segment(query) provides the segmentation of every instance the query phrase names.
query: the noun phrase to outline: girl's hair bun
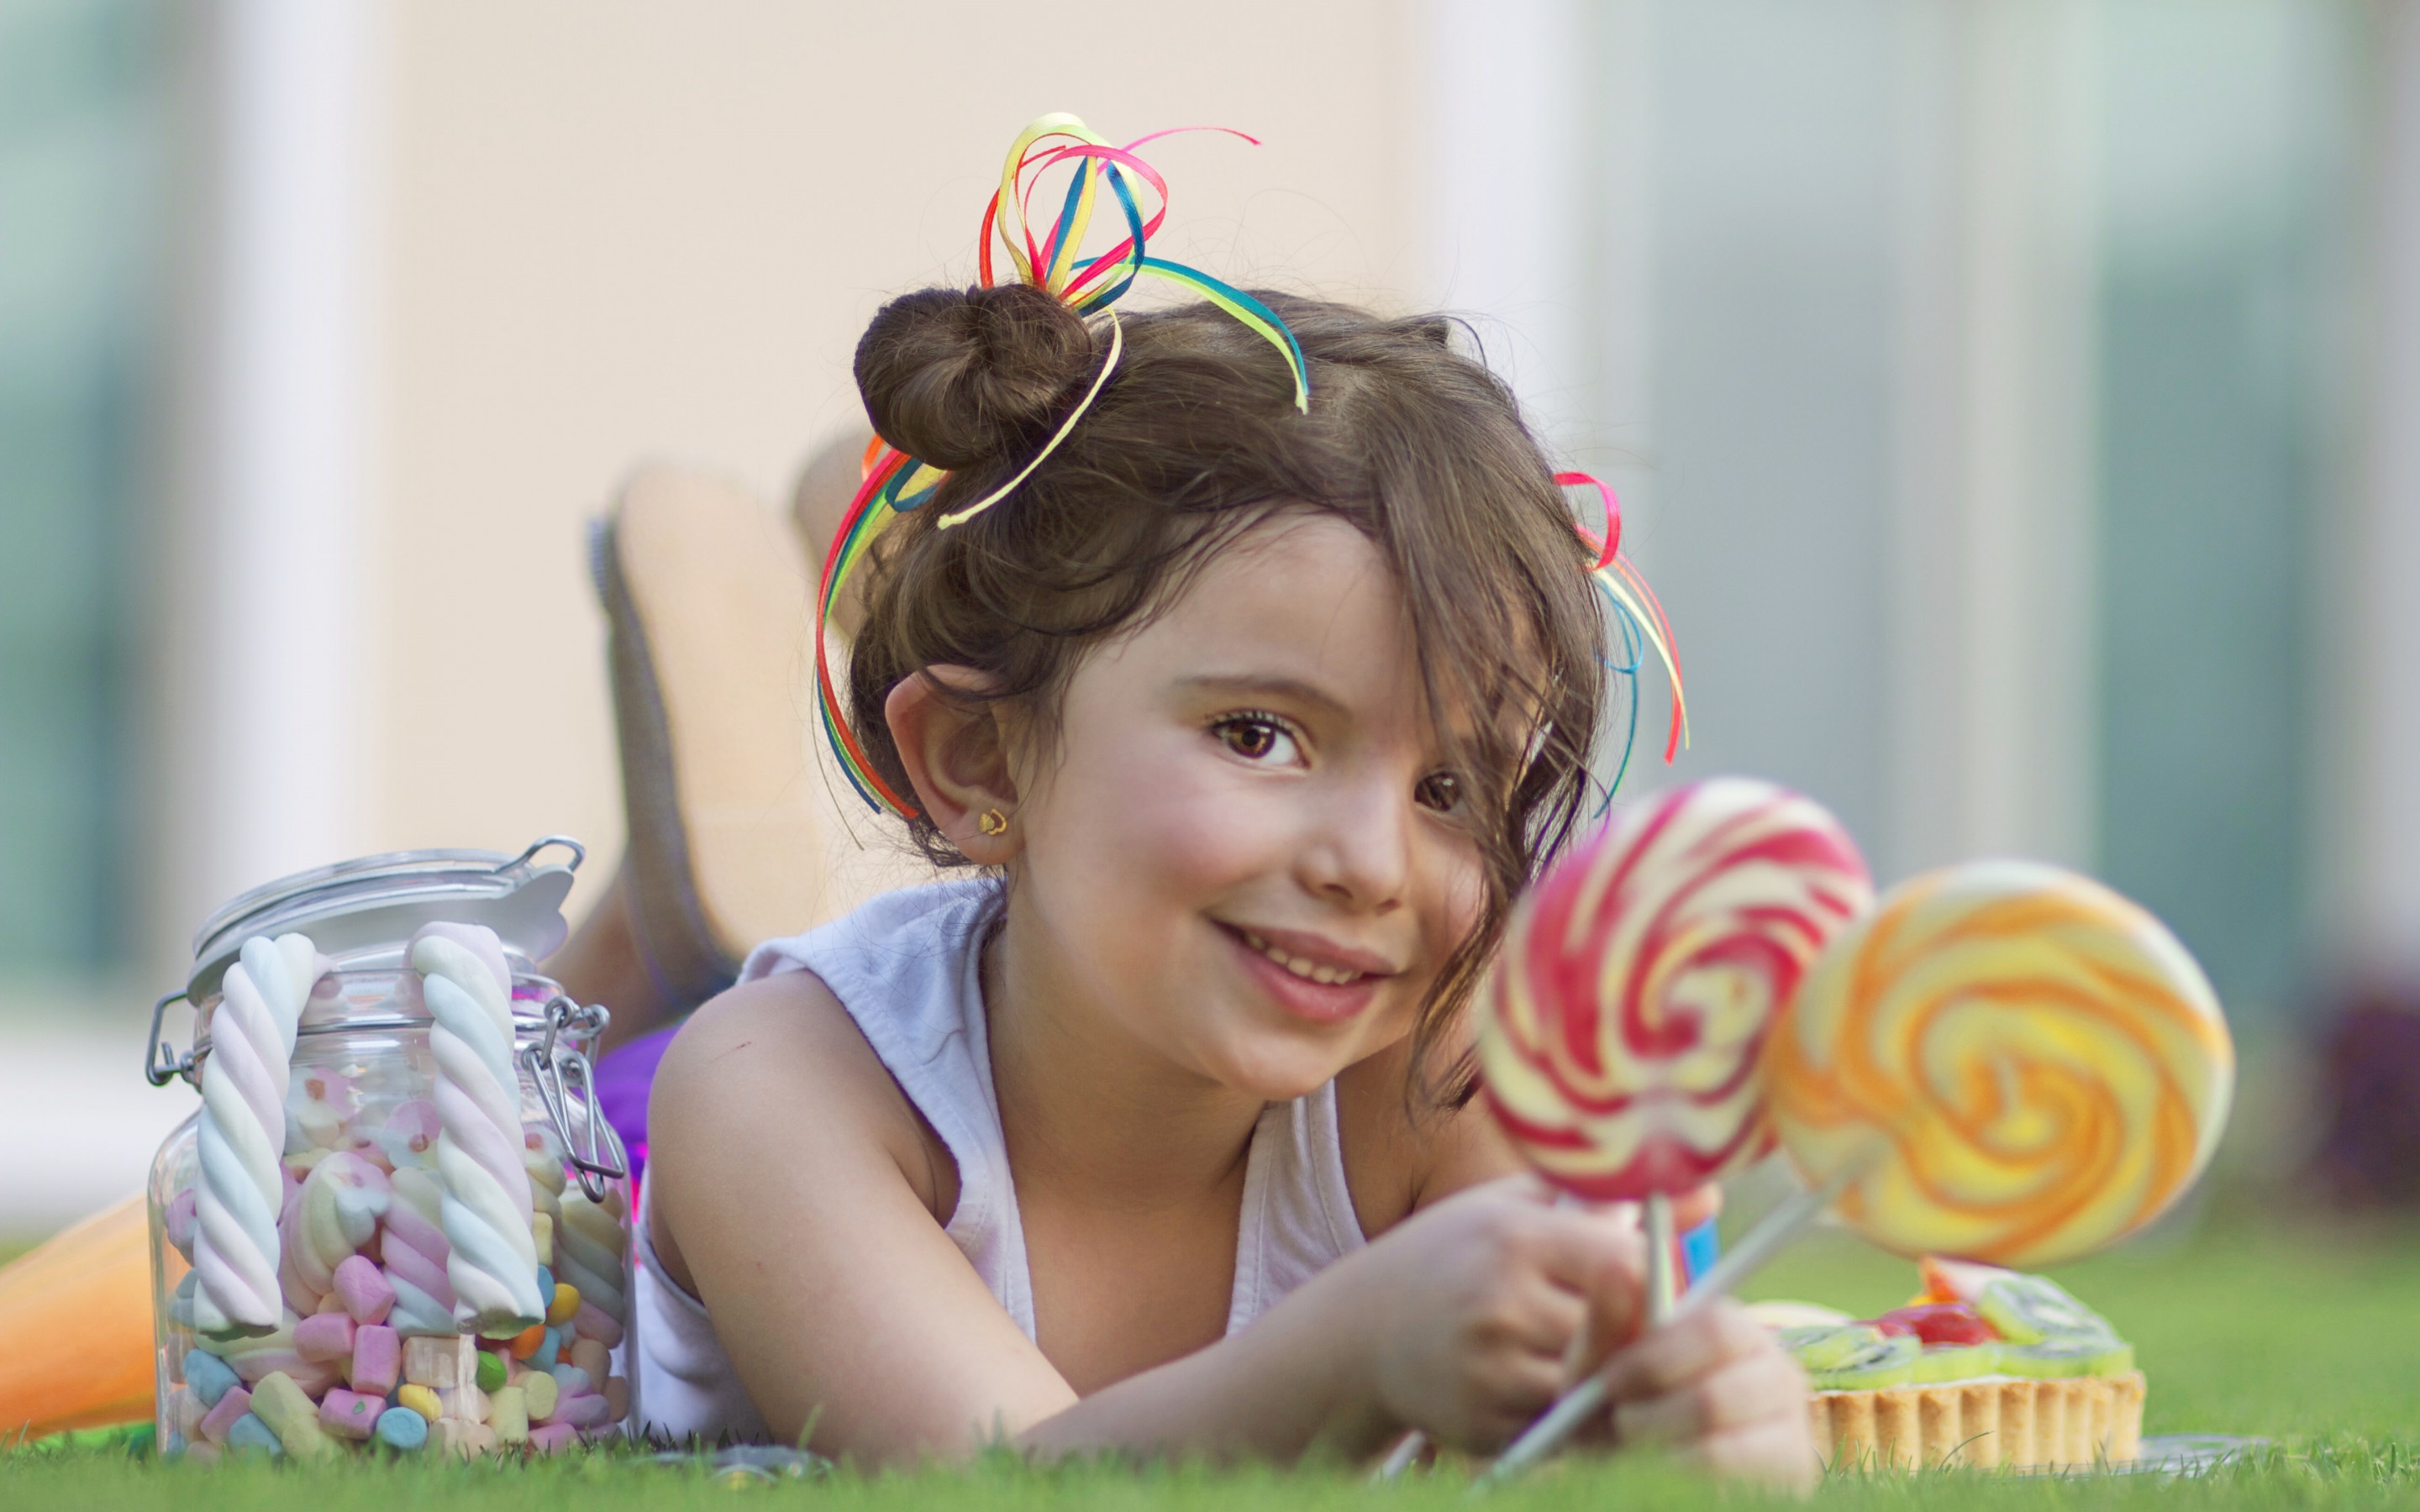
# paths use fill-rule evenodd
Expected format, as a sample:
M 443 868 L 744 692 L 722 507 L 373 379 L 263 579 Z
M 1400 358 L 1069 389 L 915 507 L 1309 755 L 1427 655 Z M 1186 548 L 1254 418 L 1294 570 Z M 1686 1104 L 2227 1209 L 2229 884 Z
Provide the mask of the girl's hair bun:
M 869 418 L 882 440 L 919 460 L 946 471 L 968 467 L 1017 450 L 1060 416 L 1062 395 L 1093 370 L 1094 337 L 1083 319 L 1056 297 L 1025 284 L 1008 284 L 990 287 L 924 289 L 892 301 L 877 313 L 855 350 L 854 372 Z

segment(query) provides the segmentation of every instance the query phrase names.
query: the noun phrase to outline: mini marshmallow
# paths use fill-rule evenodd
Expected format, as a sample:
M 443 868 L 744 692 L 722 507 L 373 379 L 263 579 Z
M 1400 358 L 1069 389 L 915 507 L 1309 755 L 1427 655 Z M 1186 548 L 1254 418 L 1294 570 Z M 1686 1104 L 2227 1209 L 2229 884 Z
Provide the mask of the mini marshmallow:
M 556 1381 L 562 1394 L 567 1396 L 599 1392 L 598 1378 L 578 1366 L 559 1364 L 549 1372 Z
M 601 1427 L 613 1418 L 608 1398 L 599 1395 L 582 1394 L 565 1396 L 558 1400 L 551 1420 L 582 1428 Z
M 408 1336 L 404 1338 L 404 1380 L 442 1392 L 475 1379 L 478 1352 L 474 1341 L 465 1336 L 450 1335 L 439 1336 Z
M 288 1454 L 298 1458 L 317 1458 L 334 1450 L 318 1422 L 318 1407 L 293 1379 L 281 1371 L 271 1371 L 253 1387 L 253 1413 L 272 1430 Z
M 416 1384 L 405 1384 L 396 1389 L 395 1395 L 397 1407 L 412 1411 L 433 1425 L 442 1414 L 442 1406 L 437 1392 L 427 1386 Z
M 430 1422 L 414 1410 L 401 1405 L 385 1410 L 377 1419 L 374 1431 L 378 1441 L 398 1450 L 416 1451 L 425 1446 L 430 1436 Z
M 340 1262 L 333 1272 L 334 1296 L 340 1301 L 347 1313 L 361 1324 L 383 1324 L 396 1303 L 396 1291 L 378 1266 L 365 1256 L 356 1254 Z
M 247 1412 L 234 1422 L 227 1432 L 226 1446 L 231 1451 L 263 1452 L 273 1458 L 282 1455 L 287 1451 L 279 1438 L 258 1415 Z
M 196 1349 L 187 1351 L 182 1362 L 183 1374 L 187 1385 L 207 1407 L 215 1407 L 230 1389 L 239 1386 L 238 1375 L 226 1363 L 211 1353 Z
M 603 1394 L 608 1405 L 608 1421 L 619 1422 L 628 1416 L 629 1406 L 629 1383 L 626 1377 L 611 1377 L 606 1381 Z
M 610 1350 L 623 1342 L 623 1325 L 599 1309 L 592 1303 L 582 1300 L 575 1313 L 572 1329 L 581 1337 L 597 1340 Z
M 442 1419 L 457 1419 L 473 1423 L 485 1424 L 490 1412 L 488 1395 L 476 1384 L 467 1384 L 438 1392 Z
M 562 1327 L 548 1327 L 536 1349 L 528 1357 L 530 1364 L 536 1368 L 545 1369 L 559 1362 L 568 1330 Z
M 532 1233 L 537 1258 L 541 1264 L 551 1266 L 553 1259 L 553 1222 L 551 1216 L 544 1212 L 534 1212 L 532 1220 Z
M 318 1418 L 320 1427 L 336 1437 L 356 1442 L 365 1441 L 373 1434 L 378 1418 L 385 1408 L 382 1398 L 339 1388 L 329 1391 L 320 1405 Z
M 532 1427 L 529 1434 L 529 1447 L 532 1453 L 545 1455 L 558 1453 L 576 1444 L 578 1441 L 578 1430 L 568 1424 L 548 1424 Z
M 551 1419 L 561 1397 L 560 1385 L 551 1374 L 542 1371 L 533 1371 L 526 1374 L 518 1384 L 523 1395 L 528 1417 L 534 1422 L 544 1422 Z
M 350 1361 L 357 1324 L 349 1313 L 337 1311 L 317 1314 L 300 1320 L 293 1330 L 293 1350 L 304 1360 L 321 1364 Z
M 497 1445 L 496 1435 L 482 1423 L 449 1416 L 441 1418 L 432 1427 L 432 1441 L 440 1450 L 456 1458 L 467 1459 L 493 1452 Z
M 567 1350 L 568 1363 L 583 1371 L 591 1381 L 602 1381 L 610 1373 L 610 1351 L 607 1346 L 595 1340 L 575 1337 Z
M 488 1423 L 501 1444 L 512 1445 L 526 1443 L 529 1431 L 529 1421 L 525 1396 L 520 1388 L 508 1386 L 495 1393 L 490 1399 Z
M 371 1323 L 356 1330 L 349 1382 L 354 1391 L 382 1396 L 395 1388 L 400 1380 L 402 1341 L 394 1329 Z
M 251 1394 L 240 1385 L 232 1385 L 225 1390 L 198 1425 L 199 1435 L 210 1443 L 224 1444 L 227 1443 L 229 1431 L 237 1421 L 250 1412 Z
M 545 1315 L 547 1323 L 557 1325 L 568 1323 L 576 1315 L 582 1304 L 578 1289 L 569 1284 L 558 1282 L 551 1288 L 551 1300 Z

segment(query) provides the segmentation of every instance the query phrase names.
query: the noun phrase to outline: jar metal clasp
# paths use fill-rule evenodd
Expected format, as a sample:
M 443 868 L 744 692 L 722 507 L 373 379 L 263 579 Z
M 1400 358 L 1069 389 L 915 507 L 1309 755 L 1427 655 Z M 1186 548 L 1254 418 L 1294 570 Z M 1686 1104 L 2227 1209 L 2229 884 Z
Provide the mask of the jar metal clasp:
M 599 1005 L 582 1006 L 566 995 L 558 995 L 547 1004 L 544 1038 L 523 1048 L 520 1056 L 547 1116 L 563 1144 L 584 1194 L 593 1201 L 602 1201 L 610 1180 L 625 1180 L 628 1171 L 605 1119 L 591 1063 L 580 1050 L 559 1039 L 566 1029 L 584 1035 L 600 1033 L 610 1019 L 610 1011 Z M 583 1141 L 574 1144 L 568 1109 L 576 1096 L 584 1106 Z
M 180 1055 L 169 1052 L 162 1040 L 165 1009 L 171 1004 L 188 999 L 188 990 L 179 989 L 161 997 L 153 1008 L 145 1054 L 145 1073 L 147 1081 L 153 1087 L 164 1087 L 181 1075 L 190 1085 L 194 1082 L 196 1057 L 191 1049 Z

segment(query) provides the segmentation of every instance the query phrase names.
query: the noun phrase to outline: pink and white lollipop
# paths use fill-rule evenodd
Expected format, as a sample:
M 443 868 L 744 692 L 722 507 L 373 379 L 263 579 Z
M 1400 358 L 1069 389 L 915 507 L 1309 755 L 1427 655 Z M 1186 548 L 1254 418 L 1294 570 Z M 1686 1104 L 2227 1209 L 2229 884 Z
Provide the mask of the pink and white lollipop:
M 1872 904 L 1872 883 L 1859 852 L 1838 820 L 1814 801 L 1762 781 L 1727 777 L 1690 784 L 1618 813 L 1604 829 L 1552 866 L 1518 904 L 1481 1006 L 1478 1051 L 1487 1099 L 1503 1128 L 1549 1181 L 1590 1200 L 1633 1200 L 1684 1192 L 1756 1159 L 1772 1145 L 1758 1067 L 1767 1035 L 1814 958 L 1833 934 Z

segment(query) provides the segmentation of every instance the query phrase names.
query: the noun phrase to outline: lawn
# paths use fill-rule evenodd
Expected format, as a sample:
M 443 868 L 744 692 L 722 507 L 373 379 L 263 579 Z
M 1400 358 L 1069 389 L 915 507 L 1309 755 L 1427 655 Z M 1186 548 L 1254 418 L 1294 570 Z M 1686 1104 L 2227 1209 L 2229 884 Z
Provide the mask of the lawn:
M 2252 1461 L 2186 1484 L 2154 1476 L 2004 1477 L 1975 1473 L 1835 1478 L 1817 1494 L 1816 1505 L 1867 1507 L 2420 1506 L 2420 1242 L 2412 1234 L 2320 1229 L 2249 1209 L 2209 1220 L 2200 1230 L 2054 1273 L 2132 1335 L 2151 1381 L 2147 1432 L 2255 1434 L 2277 1443 Z M 735 1492 L 701 1468 L 662 1468 L 625 1456 L 516 1466 L 355 1463 L 320 1471 L 253 1465 L 190 1467 L 132 1459 L 122 1451 L 51 1448 L 0 1458 L 0 1508 L 174 1506 L 179 1512 L 316 1512 L 344 1506 L 550 1509 L 721 1507 Z M 1342 1468 L 1276 1472 L 1092 1466 L 1040 1470 L 996 1462 L 968 1472 L 861 1476 L 739 1489 L 738 1494 L 844 1512 L 944 1507 L 955 1512 L 1225 1512 L 1266 1508 L 1419 1512 L 1466 1506 L 1458 1475 L 1425 1475 L 1376 1489 Z M 1760 1504 L 1761 1497 L 1718 1489 L 1670 1466 L 1629 1457 L 1565 1464 L 1489 1498 L 1504 1509 Z M 1825 1301 L 1863 1312 L 1898 1304 L 1913 1287 L 1912 1268 L 1836 1235 L 1808 1240 L 1758 1279 L 1750 1293 Z

